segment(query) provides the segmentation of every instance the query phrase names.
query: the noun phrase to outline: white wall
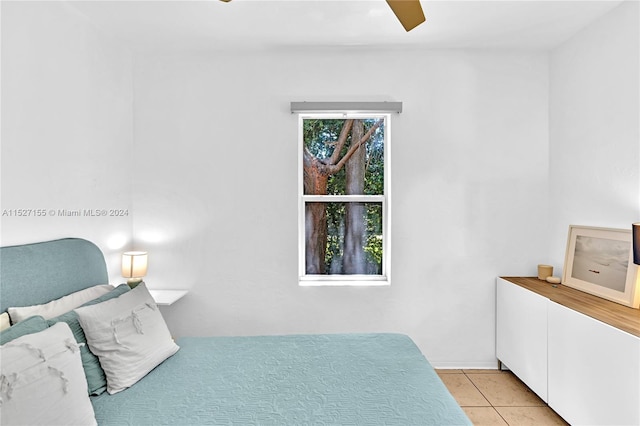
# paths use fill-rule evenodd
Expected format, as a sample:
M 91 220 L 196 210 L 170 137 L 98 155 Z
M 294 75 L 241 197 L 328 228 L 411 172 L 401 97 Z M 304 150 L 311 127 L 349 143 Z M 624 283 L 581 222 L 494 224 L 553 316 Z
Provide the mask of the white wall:
M 576 35 L 550 54 L 550 249 L 553 265 L 562 270 L 568 229 L 570 224 L 631 229 L 631 223 L 640 220 L 640 36 L 639 2 L 627 1 Z
M 436 366 L 495 367 L 494 336 L 494 278 L 500 274 L 533 274 L 537 263 L 544 260 L 548 178 L 548 63 L 546 53 L 477 53 L 461 51 L 385 51 L 360 49 L 197 53 L 174 56 L 150 55 L 135 58 L 135 158 L 139 166 L 134 176 L 134 239 L 138 247 L 150 250 L 149 286 L 191 289 L 184 299 L 163 311 L 175 335 L 279 334 L 284 333 L 386 331 L 408 333 Z M 393 281 L 390 288 L 298 288 L 297 279 L 297 118 L 288 111 L 289 102 L 305 100 L 403 100 L 404 113 L 392 117 Z
M 83 237 L 97 243 L 106 255 L 111 279 L 121 282 L 118 254 L 131 240 L 131 216 L 115 217 L 60 217 L 57 210 L 95 209 L 131 209 L 131 157 L 133 133 L 132 119 L 132 55 L 119 44 L 97 30 L 71 7 L 60 2 L 2 2 L 2 76 L 1 191 L 1 245 L 10 245 L 73 236 Z M 46 217 L 12 217 L 15 209 L 44 209 Z

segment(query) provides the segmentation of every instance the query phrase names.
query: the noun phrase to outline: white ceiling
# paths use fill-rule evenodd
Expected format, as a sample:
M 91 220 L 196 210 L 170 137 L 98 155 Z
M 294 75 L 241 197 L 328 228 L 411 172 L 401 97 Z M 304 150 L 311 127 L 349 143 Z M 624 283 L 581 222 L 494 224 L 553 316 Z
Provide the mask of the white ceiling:
M 427 21 L 407 34 L 384 0 L 236 0 L 226 3 L 216 0 L 183 1 L 141 1 L 119 0 L 107 1 L 85 0 L 69 2 L 106 32 L 124 40 L 135 50 L 190 50 L 238 48 L 328 47 L 363 46 L 377 48 L 386 47 L 549 49 L 567 40 L 578 31 L 620 4 L 621 0 L 586 1 L 574 0 L 563 1 L 553 0 L 523 1 L 490 0 L 447 1 L 425 0 L 421 2 Z

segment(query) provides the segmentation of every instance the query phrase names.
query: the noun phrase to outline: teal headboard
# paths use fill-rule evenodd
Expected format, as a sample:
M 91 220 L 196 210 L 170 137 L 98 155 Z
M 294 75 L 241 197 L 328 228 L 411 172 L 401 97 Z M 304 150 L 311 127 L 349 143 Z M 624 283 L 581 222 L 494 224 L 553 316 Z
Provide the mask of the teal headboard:
M 105 259 L 103 254 L 97 246 L 89 241 L 77 238 L 69 238 L 51 241 L 14 246 L 0 247 L 0 312 L 4 311 L 11 306 L 25 306 L 44 303 L 76 291 L 95 285 L 109 283 Z

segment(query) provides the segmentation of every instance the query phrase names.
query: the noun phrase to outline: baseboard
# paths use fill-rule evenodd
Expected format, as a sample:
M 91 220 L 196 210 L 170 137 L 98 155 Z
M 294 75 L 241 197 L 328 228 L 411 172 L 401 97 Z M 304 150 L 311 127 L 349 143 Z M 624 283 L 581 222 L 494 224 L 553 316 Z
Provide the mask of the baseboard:
M 437 361 L 430 361 L 431 365 L 436 369 L 463 369 L 468 370 L 472 369 L 485 370 L 498 370 L 498 364 L 497 360 L 492 362 L 466 362 L 462 361 L 458 362 L 449 362 L 445 361 L 441 362 Z

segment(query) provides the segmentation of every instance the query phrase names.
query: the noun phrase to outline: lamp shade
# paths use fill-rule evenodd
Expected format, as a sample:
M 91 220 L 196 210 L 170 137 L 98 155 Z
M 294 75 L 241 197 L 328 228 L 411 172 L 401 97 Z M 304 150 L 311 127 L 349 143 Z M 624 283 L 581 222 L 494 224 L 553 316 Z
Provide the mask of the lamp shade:
M 635 265 L 640 265 L 640 222 L 632 224 L 632 237 L 633 257 Z
M 122 257 L 122 276 L 126 278 L 141 278 L 145 276 L 147 272 L 148 256 L 147 252 L 137 251 L 132 251 L 130 252 L 125 252 Z

